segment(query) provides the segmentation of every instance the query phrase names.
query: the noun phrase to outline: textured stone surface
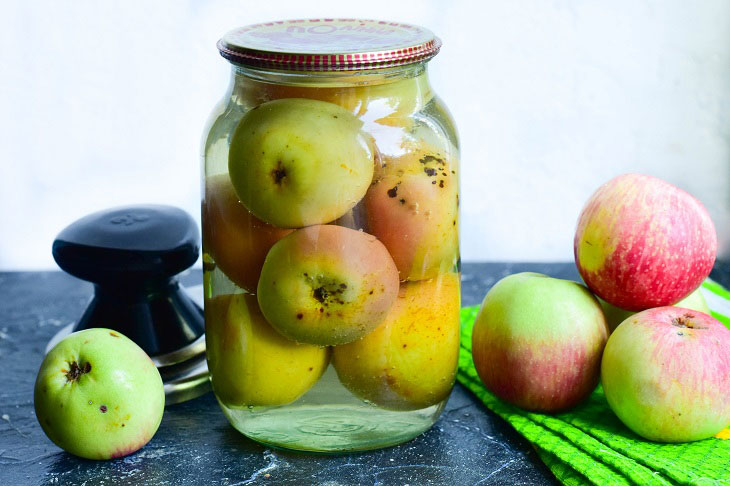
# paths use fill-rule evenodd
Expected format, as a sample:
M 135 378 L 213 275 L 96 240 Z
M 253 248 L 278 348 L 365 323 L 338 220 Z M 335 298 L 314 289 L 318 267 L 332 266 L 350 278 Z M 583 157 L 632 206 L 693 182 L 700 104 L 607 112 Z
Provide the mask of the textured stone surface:
M 0 484 L 175 484 L 272 484 L 295 485 L 318 484 L 428 485 L 555 484 L 555 479 L 538 458 L 531 446 L 506 423 L 489 411 L 461 386 L 457 385 L 443 415 L 431 430 L 406 444 L 378 451 L 345 455 L 314 455 L 272 450 L 247 439 L 230 426 L 210 393 L 192 401 L 167 408 L 159 431 L 149 444 L 139 452 L 122 459 L 104 462 L 81 460 L 60 450 L 45 437 L 34 416 L 32 391 L 35 377 L 47 340 L 61 328 L 79 317 L 92 293 L 91 285 L 58 272 L 29 272 L 25 273 L 0 273 L 0 361 L 3 369 L 4 385 L 0 390 Z M 534 271 L 565 278 L 578 278 L 573 264 L 506 264 L 465 264 L 463 270 L 463 305 L 478 305 L 487 289 L 503 276 L 520 271 Z M 200 283 L 200 272 L 191 272 L 182 279 L 188 285 Z

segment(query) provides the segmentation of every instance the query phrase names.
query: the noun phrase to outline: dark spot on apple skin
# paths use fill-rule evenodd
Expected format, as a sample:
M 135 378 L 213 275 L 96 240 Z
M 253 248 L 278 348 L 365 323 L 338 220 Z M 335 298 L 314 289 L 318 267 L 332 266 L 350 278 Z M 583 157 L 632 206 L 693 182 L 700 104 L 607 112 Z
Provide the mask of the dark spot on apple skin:
M 309 367 L 309 369 L 308 369 L 310 372 L 313 371 L 313 367 Z
M 345 289 L 347 289 L 347 285 L 343 283 L 342 282 L 339 286 L 340 288 L 344 290 Z
M 125 427 L 125 424 L 123 423 L 122 422 L 121 427 Z
M 442 188 L 444 187 L 444 180 L 440 180 L 439 183 L 439 187 Z
M 397 192 L 398 186 L 400 184 L 396 184 L 393 188 L 387 190 L 387 193 L 389 197 L 394 198 L 397 196 Z
M 300 320 L 303 319 L 303 315 L 302 313 L 298 313 L 296 317 Z
M 406 202 L 406 200 L 402 198 L 398 201 L 402 204 L 405 204 Z
M 425 156 L 421 159 L 419 159 L 419 162 L 425 165 L 426 164 L 430 162 L 436 162 L 437 164 L 444 165 L 444 159 L 440 158 L 430 154 Z
M 281 185 L 282 180 L 286 177 L 287 173 L 280 160 L 278 161 L 276 167 L 271 172 L 275 184 Z
M 402 347 L 405 348 L 407 347 L 407 344 L 403 344 Z
M 120 336 L 117 334 L 113 332 L 108 333 L 113 337 L 119 338 Z
M 107 412 L 107 408 L 106 405 L 101 405 L 99 408 L 99 409 L 102 413 L 106 413 Z
M 369 293 L 369 295 L 373 295 L 374 291 L 375 290 L 371 290 Z
M 329 293 L 327 291 L 324 287 L 317 287 L 313 292 L 313 297 L 318 301 L 323 304 L 328 297 L 329 297 Z
M 436 169 L 427 167 L 426 168 L 425 166 L 424 171 L 429 177 L 435 176 L 437 172 Z

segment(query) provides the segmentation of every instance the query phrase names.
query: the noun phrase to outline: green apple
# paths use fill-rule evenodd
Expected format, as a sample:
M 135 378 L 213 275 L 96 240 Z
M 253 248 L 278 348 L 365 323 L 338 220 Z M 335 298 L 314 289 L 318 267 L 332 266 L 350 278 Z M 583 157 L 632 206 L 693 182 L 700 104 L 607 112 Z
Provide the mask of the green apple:
M 591 393 L 597 384 L 600 372 L 601 355 L 608 336 L 608 328 L 598 300 L 583 285 L 570 281 L 557 279 L 534 273 L 519 273 L 504 278 L 495 284 L 486 295 L 474 324 L 472 349 L 474 363 L 479 376 L 487 388 L 500 398 L 525 409 L 543 412 L 553 412 L 567 409 L 579 403 Z
M 35 382 L 34 399 L 36 416 L 45 433 L 56 445 L 73 454 L 88 459 L 107 459 L 126 456 L 138 450 L 148 443 L 159 427 L 164 410 L 165 396 L 161 377 L 153 362 L 139 346 L 119 332 L 102 328 L 94 328 L 73 333 L 62 340 L 48 353 L 42 363 Z
M 244 206 L 261 220 L 280 228 L 295 228 L 331 222 L 342 216 L 362 199 L 371 183 L 374 171 L 375 150 L 371 139 L 362 131 L 362 122 L 346 110 L 334 104 L 316 100 L 302 99 L 283 99 L 264 103 L 247 112 L 240 121 L 231 139 L 229 155 L 229 175 L 236 192 Z
M 633 315 L 620 324 L 608 339 L 602 359 L 601 378 L 607 402 L 622 422 L 635 433 L 647 439 L 662 442 L 687 442 L 712 437 L 725 428 L 730 420 L 730 331 L 715 319 L 704 313 L 678 307 L 666 306 L 646 310 Z
M 603 310 L 611 332 L 622 322 L 636 313 L 635 311 L 630 311 L 619 308 L 599 298 L 598 298 Z M 672 306 L 679 307 L 698 311 L 706 314 L 710 314 L 710 310 L 700 289 L 699 288 Z

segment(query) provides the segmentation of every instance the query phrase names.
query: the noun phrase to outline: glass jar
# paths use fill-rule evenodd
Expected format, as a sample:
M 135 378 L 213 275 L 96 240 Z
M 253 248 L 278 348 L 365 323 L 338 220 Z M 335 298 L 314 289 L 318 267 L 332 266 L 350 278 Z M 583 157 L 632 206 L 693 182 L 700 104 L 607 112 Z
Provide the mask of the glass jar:
M 454 384 L 459 348 L 460 271 L 458 244 L 458 145 L 455 127 L 445 106 L 432 92 L 425 64 L 439 51 L 440 41 L 428 30 L 411 25 L 373 21 L 325 19 L 277 22 L 246 27 L 229 33 L 217 44 L 222 55 L 232 63 L 232 77 L 227 93 L 210 118 L 203 149 L 202 218 L 207 356 L 213 390 L 230 423 L 249 438 L 275 447 L 324 452 L 373 449 L 407 441 L 428 429 L 437 419 Z

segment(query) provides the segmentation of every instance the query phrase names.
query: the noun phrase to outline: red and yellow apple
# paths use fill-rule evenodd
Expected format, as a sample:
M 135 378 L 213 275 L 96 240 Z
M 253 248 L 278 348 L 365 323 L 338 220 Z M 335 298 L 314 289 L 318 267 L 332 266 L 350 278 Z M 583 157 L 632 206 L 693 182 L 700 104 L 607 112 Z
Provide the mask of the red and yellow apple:
M 223 295 L 206 299 L 205 304 L 207 357 L 212 386 L 218 399 L 227 407 L 240 408 L 251 406 L 275 406 L 291 403 L 309 390 L 321 377 L 329 363 L 329 350 L 324 347 L 296 343 L 283 337 L 270 326 L 261 313 L 255 296 L 250 294 Z
M 351 343 L 334 347 L 332 362 L 340 380 L 354 395 L 385 408 L 399 410 L 421 409 L 441 402 L 447 398 L 453 384 L 457 367 L 459 344 L 459 317 L 460 297 L 458 273 L 447 273 L 433 279 L 402 284 L 397 298 L 384 322 L 371 333 Z
M 322 345 L 336 345 L 353 341 L 372 331 L 384 320 L 397 296 L 399 283 L 397 269 L 384 245 L 372 235 L 342 226 L 330 225 L 316 225 L 297 230 L 279 241 L 269 251 L 262 269 L 257 290 L 258 301 L 263 314 L 275 329 L 288 338 L 298 342 Z
M 202 209 L 203 219 L 203 243 L 204 251 L 211 255 L 217 265 L 226 276 L 238 286 L 253 294 L 256 290 L 258 280 L 266 255 L 274 244 L 293 230 L 277 228 L 262 221 L 248 211 L 238 199 L 227 173 L 206 178 L 205 189 L 205 196 Z
M 364 202 L 369 230 L 386 246 L 398 268 L 401 280 L 422 280 L 431 278 L 454 269 L 458 260 L 458 182 L 455 163 L 451 162 L 442 152 L 428 149 L 416 149 L 399 158 L 383 158 L 384 165 L 376 170 L 375 181 L 366 194 Z
M 609 338 L 602 358 L 601 375 L 604 392 L 609 405 L 623 423 L 638 435 L 650 440 L 664 442 L 682 442 L 698 440 L 714 436 L 730 423 L 730 330 L 713 318 L 701 312 L 675 307 L 659 307 L 635 314 L 619 325 Z
M 501 399 L 525 409 L 540 412 L 554 412 L 568 409 L 585 399 L 597 385 L 600 372 L 601 355 L 608 336 L 608 328 L 599 303 L 585 287 L 575 282 L 557 279 L 534 273 L 519 273 L 504 278 L 496 283 L 486 295 L 474 324 L 472 339 L 473 360 L 480 379 L 489 390 Z
M 586 284 L 596 295 L 619 308 L 636 311 L 675 303 L 688 296 L 709 274 L 716 258 L 717 240 L 714 226 L 707 211 L 699 201 L 689 194 L 661 179 L 639 174 L 625 174 L 611 180 L 599 188 L 590 198 L 580 214 L 574 241 L 575 258 L 578 269 Z

